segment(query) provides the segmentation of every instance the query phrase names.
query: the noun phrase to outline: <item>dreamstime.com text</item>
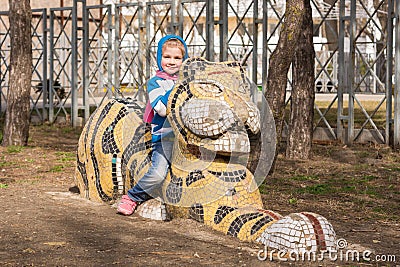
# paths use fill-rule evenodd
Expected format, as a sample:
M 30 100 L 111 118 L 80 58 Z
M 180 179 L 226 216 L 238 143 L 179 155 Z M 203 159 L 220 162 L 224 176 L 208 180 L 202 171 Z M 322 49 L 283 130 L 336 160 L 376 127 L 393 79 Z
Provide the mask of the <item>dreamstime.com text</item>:
M 337 243 L 336 249 L 333 248 L 316 252 L 317 251 L 304 251 L 286 250 L 282 250 L 274 249 L 266 247 L 258 252 L 257 258 L 261 261 L 290 261 L 297 262 L 301 261 L 306 262 L 314 262 L 326 260 L 334 261 L 351 262 L 358 262 L 362 261 L 367 262 L 396 263 L 400 258 L 397 258 L 396 255 L 390 254 L 375 254 L 371 251 L 367 249 L 362 251 L 359 251 L 355 249 L 346 249 L 347 245 L 347 241 L 344 239 L 338 239 L 336 245 Z

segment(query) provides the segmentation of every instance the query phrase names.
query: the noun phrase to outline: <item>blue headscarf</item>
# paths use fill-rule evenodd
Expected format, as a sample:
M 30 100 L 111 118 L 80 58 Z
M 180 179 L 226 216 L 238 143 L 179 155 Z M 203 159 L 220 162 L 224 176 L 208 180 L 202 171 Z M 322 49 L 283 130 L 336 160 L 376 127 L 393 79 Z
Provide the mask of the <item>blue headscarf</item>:
M 157 56 L 157 63 L 159 70 L 163 70 L 161 66 L 162 52 L 162 47 L 167 40 L 174 39 L 178 39 L 184 46 L 185 50 L 185 54 L 183 60 L 183 61 L 188 58 L 188 55 L 187 46 L 184 40 L 180 36 L 174 35 L 167 35 L 160 39 L 159 43 L 158 41 Z

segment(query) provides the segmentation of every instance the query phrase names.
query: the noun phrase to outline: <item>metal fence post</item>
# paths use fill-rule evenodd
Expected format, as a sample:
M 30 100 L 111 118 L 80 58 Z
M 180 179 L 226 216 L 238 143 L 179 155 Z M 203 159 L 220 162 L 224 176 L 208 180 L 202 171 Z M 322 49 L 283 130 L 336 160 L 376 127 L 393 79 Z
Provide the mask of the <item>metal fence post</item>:
M 107 83 L 107 89 L 108 93 L 107 95 L 109 99 L 113 97 L 114 96 L 112 95 L 120 97 L 119 96 L 120 91 L 116 87 L 115 85 L 113 86 L 113 69 L 112 67 L 114 63 L 113 60 L 113 53 L 115 53 L 115 50 L 114 52 L 112 47 L 113 31 L 113 27 L 111 23 L 112 18 L 112 14 L 111 7 L 109 4 L 107 7 L 107 12 L 109 19 L 108 18 L 106 23 L 107 33 L 107 67 L 108 65 L 107 73 L 108 77 L 107 78 L 108 82 Z M 114 23 L 116 24 L 119 22 L 115 21 Z M 114 86 L 114 94 L 113 92 L 113 88 Z
M 145 14 L 146 21 L 145 25 L 146 29 L 146 43 L 145 47 L 146 51 L 145 50 L 146 60 L 146 67 L 145 80 L 148 80 L 150 77 L 151 68 L 150 70 L 151 59 L 151 52 L 150 45 L 151 47 L 150 24 L 151 24 L 150 17 L 150 6 L 148 5 L 146 5 Z
M 387 54 L 386 67 L 387 71 L 386 76 L 386 119 L 385 139 L 386 145 L 390 144 L 391 135 L 393 122 L 392 119 L 392 96 L 393 92 L 392 87 L 393 63 L 393 7 L 394 3 L 392 0 L 388 0 L 388 7 L 387 30 Z
M 77 103 L 78 99 L 77 90 L 77 82 L 78 76 L 77 72 L 78 68 L 78 40 L 77 33 L 78 35 L 78 25 L 77 20 L 78 22 L 77 11 L 77 2 L 80 0 L 73 0 L 72 19 L 72 40 L 71 47 L 72 51 L 71 78 L 71 119 L 72 127 L 77 127 L 78 107 Z
M 394 97 L 394 128 L 393 145 L 396 149 L 400 147 L 400 23 L 400 5 L 399 1 L 396 1 L 395 12 L 395 37 L 396 41 L 395 52 L 395 74 Z
M 89 87 L 88 83 L 89 79 L 89 31 L 88 14 L 88 10 L 85 5 L 82 16 L 83 28 L 83 42 L 82 40 L 83 47 L 82 51 L 83 51 L 82 57 L 83 63 L 82 68 L 83 78 L 82 82 L 83 98 L 84 116 L 84 120 L 85 122 L 89 119 L 90 113 L 90 109 L 89 92 L 88 94 Z
M 114 17 L 114 21 L 115 25 L 114 26 L 115 31 L 114 50 L 115 48 L 114 55 L 114 65 L 113 63 L 114 71 L 114 87 L 115 93 L 120 92 L 121 88 L 120 87 L 120 80 L 119 82 L 120 76 L 120 70 L 119 63 L 120 49 L 121 29 L 120 29 L 122 8 L 121 6 L 115 5 Z M 117 95 L 118 98 L 121 95 Z
M 259 83 L 258 82 L 257 76 L 258 62 L 258 31 L 259 27 L 258 27 L 260 20 L 259 22 L 258 15 L 258 0 L 254 0 L 253 7 L 253 53 L 252 57 L 253 55 L 252 61 L 253 59 L 252 66 L 252 79 L 255 84 Z
M 51 10 L 50 13 L 50 49 L 49 53 L 50 65 L 50 69 L 49 71 L 50 75 L 49 75 L 51 80 L 54 72 L 54 60 L 53 62 L 54 56 L 54 41 L 53 43 L 54 37 L 54 19 L 55 15 L 54 11 Z M 52 106 L 50 108 L 49 106 L 48 118 L 50 123 L 52 123 L 54 120 L 54 110 Z M 44 106 L 47 101 L 47 100 L 43 99 Z
M 347 118 L 343 114 L 343 94 L 344 90 L 347 86 L 345 82 L 345 55 L 344 51 L 345 33 L 345 23 L 346 19 L 345 14 L 345 0 L 340 0 L 339 18 L 339 22 L 338 55 L 338 87 L 337 94 L 338 98 L 337 119 L 337 138 L 343 142 L 344 140 L 343 133 L 344 135 L 344 120 Z
M 228 5 L 227 7 L 228 3 L 229 0 L 219 0 L 219 19 L 220 39 L 220 61 L 227 61 L 228 59 L 228 40 L 227 42 L 228 34 Z
M 145 6 L 143 2 L 140 2 L 138 6 L 138 13 L 139 21 L 138 25 L 139 29 L 138 44 L 139 42 L 138 49 L 139 53 L 138 51 L 139 56 L 138 61 L 138 67 L 139 74 L 138 79 L 140 86 L 138 86 L 138 91 L 140 91 L 143 96 L 143 102 L 147 102 L 148 98 L 148 96 L 145 81 L 146 81 L 145 72 L 145 63 L 142 56 L 146 55 L 146 47 L 147 47 L 145 42 L 146 40 L 145 33 L 146 27 L 146 23 L 144 19 Z
M 262 53 L 262 90 L 264 96 L 264 94 L 266 89 L 268 65 L 268 36 L 267 38 L 268 32 L 268 5 L 267 1 L 263 1 L 263 8 L 262 29 L 262 46 L 263 44 Z
M 348 134 L 346 144 L 352 144 L 354 140 L 354 104 L 355 90 L 354 92 L 355 83 L 354 79 L 355 75 L 355 54 L 356 46 L 355 42 L 356 26 L 357 28 L 356 21 L 356 0 L 351 0 L 350 15 L 349 39 L 350 47 L 350 55 L 351 57 L 349 63 L 349 69 L 348 76 L 349 80 L 348 105 Z
M 170 19 L 171 21 L 170 25 L 169 30 L 171 34 L 179 34 L 178 31 L 179 30 L 178 26 L 179 26 L 177 22 L 176 21 L 177 13 L 177 9 L 176 4 L 177 6 L 176 0 L 171 0 L 171 15 Z
M 48 64 L 47 59 L 48 61 L 48 56 L 47 52 L 48 50 L 47 46 L 48 38 L 48 33 L 49 29 L 47 27 L 47 17 L 48 19 L 47 13 L 47 9 L 43 9 L 42 18 L 43 16 L 43 36 L 42 41 L 43 39 L 43 60 L 42 58 L 43 65 L 42 69 L 43 73 L 42 78 L 43 76 L 43 83 L 47 85 L 48 74 L 47 76 L 48 71 L 47 66 Z M 43 99 L 42 104 L 42 122 L 44 122 L 47 118 L 48 117 L 48 113 L 46 107 L 46 103 L 45 99 Z
M 214 40 L 214 0 L 207 0 L 206 5 L 206 39 L 207 43 L 206 46 L 206 59 L 210 61 L 215 61 Z

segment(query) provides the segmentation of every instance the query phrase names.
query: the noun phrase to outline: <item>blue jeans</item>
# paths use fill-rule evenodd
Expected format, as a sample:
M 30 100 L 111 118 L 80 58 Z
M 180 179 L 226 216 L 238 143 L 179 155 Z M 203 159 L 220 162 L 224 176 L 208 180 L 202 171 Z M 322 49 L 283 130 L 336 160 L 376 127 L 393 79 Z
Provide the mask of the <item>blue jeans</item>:
M 167 175 L 170 165 L 171 155 L 172 157 L 173 142 L 169 141 L 163 141 L 159 142 L 153 143 L 151 161 L 152 164 L 146 174 L 139 180 L 135 186 L 128 191 L 127 195 L 133 200 L 137 202 L 143 202 L 152 198 L 159 196 L 159 191 L 161 188 L 161 186 Z

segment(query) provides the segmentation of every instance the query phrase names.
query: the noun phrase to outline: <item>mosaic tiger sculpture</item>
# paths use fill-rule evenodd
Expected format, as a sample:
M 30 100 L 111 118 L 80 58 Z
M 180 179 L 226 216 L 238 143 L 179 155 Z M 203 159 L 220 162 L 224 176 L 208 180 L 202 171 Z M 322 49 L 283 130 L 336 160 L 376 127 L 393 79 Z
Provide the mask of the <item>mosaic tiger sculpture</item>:
M 175 134 L 175 138 L 171 169 L 162 187 L 161 197 L 145 202 L 138 207 L 137 213 L 143 217 L 164 220 L 170 212 L 177 215 L 175 208 L 184 214 L 217 230 L 246 241 L 258 241 L 271 248 L 301 251 L 317 251 L 335 248 L 335 233 L 330 223 L 322 216 L 308 212 L 294 213 L 284 217 L 273 211 L 264 209 L 258 187 L 268 173 L 275 151 L 275 127 L 269 107 L 264 103 L 261 113 L 255 104 L 251 101 L 253 85 L 246 76 L 240 64 L 233 62 L 213 63 L 200 58 L 192 58 L 185 61 L 181 68 L 179 79 L 170 95 L 167 113 Z M 147 170 L 150 164 L 151 138 L 149 125 L 142 122 L 142 111 L 136 103 L 128 99 L 110 99 L 93 113 L 80 136 L 77 157 L 76 180 L 82 196 L 97 201 L 113 202 L 134 185 Z

